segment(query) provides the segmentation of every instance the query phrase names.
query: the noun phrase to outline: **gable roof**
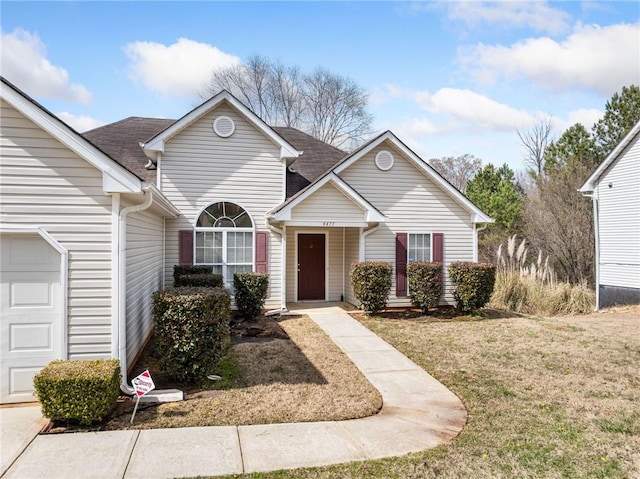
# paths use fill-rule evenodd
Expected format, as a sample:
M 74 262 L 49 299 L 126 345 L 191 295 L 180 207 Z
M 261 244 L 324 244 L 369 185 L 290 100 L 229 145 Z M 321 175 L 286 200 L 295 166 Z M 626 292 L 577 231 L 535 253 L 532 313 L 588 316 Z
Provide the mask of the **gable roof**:
M 301 153 L 289 166 L 286 173 L 286 198 L 290 198 L 300 191 L 308 186 L 320 176 L 329 170 L 342 159 L 347 155 L 347 153 L 335 147 L 292 127 L 282 127 L 274 126 L 273 129 Z
M 385 131 L 365 144 L 345 158 L 338 164 L 334 167 L 332 171 L 339 175 L 343 171 L 369 153 L 378 146 L 386 141 L 390 142 L 394 146 L 420 171 L 435 183 L 446 193 L 471 214 L 473 223 L 492 223 L 494 220 L 479 208 L 462 193 L 444 178 L 432 167 L 422 159 L 390 131 Z
M 15 108 L 50 135 L 103 173 L 103 191 L 108 192 L 140 192 L 142 188 L 141 178 L 116 162 L 107 154 L 32 98 L 18 88 L 6 79 L 0 75 L 0 94 L 1 98 Z
M 621 154 L 626 148 L 640 133 L 640 121 L 638 121 L 628 133 L 589 177 L 578 191 L 584 193 L 594 191 L 600 178 L 609 167 Z
M 328 174 L 324 175 L 308 187 L 267 213 L 270 218 L 279 221 L 290 219 L 292 209 L 321 188 L 328 183 L 333 184 L 338 190 L 362 209 L 366 214 L 366 222 L 384 222 L 387 218 L 367 200 L 341 178 L 331 171 Z
M 261 132 L 281 148 L 281 159 L 286 158 L 295 158 L 299 156 L 299 152 L 279 135 L 254 113 L 231 94 L 227 91 L 223 90 L 206 101 L 145 142 L 142 146 L 146 154 L 151 158 L 155 159 L 158 152 L 163 152 L 165 142 L 224 102 L 230 105 L 241 114 Z
M 176 120 L 168 119 L 147 118 L 137 117 L 131 117 L 85 132 L 83 136 L 98 146 L 123 166 L 149 183 L 156 183 L 156 170 L 144 168 L 149 161 L 140 144 L 173 124 Z

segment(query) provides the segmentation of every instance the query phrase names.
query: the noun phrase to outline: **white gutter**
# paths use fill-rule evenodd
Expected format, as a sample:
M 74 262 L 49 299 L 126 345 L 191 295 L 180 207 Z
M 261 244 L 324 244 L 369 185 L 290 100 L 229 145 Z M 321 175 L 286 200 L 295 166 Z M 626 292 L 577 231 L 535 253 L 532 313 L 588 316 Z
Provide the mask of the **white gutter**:
M 287 311 L 286 300 L 286 234 L 284 230 L 276 227 L 271 224 L 267 222 L 267 226 L 274 232 L 280 235 L 282 240 L 281 245 L 282 250 L 281 255 L 281 311 L 285 312 Z
M 379 225 L 377 225 L 363 232 L 361 232 L 359 240 L 359 261 L 361 262 L 365 261 L 366 245 L 366 237 L 378 229 Z
M 118 327 L 118 356 L 122 377 L 120 388 L 122 392 L 132 395 L 135 391 L 128 385 L 127 374 L 127 353 L 126 348 L 127 344 L 126 329 L 126 224 L 126 219 L 129 214 L 148 209 L 151 205 L 153 200 L 153 195 L 151 189 L 146 192 L 142 191 L 145 196 L 144 201 L 139 204 L 127 207 L 120 211 L 119 218 L 119 238 L 118 269 L 118 289 L 117 293 L 119 302 L 117 323 Z

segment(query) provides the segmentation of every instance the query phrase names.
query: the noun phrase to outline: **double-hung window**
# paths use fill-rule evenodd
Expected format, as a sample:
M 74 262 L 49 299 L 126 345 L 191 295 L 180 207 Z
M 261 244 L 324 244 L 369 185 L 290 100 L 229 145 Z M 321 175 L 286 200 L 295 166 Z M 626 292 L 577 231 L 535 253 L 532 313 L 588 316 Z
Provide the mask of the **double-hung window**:
M 196 224 L 195 241 L 195 264 L 213 265 L 213 273 L 222 274 L 224 285 L 233 292 L 233 277 L 235 273 L 252 271 L 254 259 L 254 229 L 252 219 L 244 209 L 234 203 L 226 202 L 220 202 L 208 206 L 199 216 Z
M 408 233 L 408 241 L 407 262 L 432 261 L 431 234 Z

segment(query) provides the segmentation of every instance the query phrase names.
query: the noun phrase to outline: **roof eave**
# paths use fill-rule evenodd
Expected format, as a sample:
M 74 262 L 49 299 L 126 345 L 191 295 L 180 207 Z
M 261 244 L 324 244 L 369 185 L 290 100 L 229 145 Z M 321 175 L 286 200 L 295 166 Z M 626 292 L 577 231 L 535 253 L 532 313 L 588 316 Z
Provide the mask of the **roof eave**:
M 589 177 L 578 191 L 584 194 L 585 193 L 593 192 L 595 190 L 601 176 L 608 168 L 620 155 L 640 132 L 640 122 L 639 120 L 628 133 Z

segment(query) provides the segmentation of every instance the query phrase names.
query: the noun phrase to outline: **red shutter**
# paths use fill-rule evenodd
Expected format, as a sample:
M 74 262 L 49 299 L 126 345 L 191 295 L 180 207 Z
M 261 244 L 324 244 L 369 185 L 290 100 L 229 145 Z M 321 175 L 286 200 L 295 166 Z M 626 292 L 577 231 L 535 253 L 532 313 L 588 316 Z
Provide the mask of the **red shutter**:
M 433 248 L 433 255 L 432 253 L 433 262 L 442 263 L 443 261 L 443 233 L 433 233 L 433 240 L 432 244 Z
M 256 231 L 255 236 L 255 271 L 259 273 L 268 273 L 268 244 L 269 232 L 265 231 Z
M 407 233 L 396 233 L 396 297 L 402 297 L 407 296 Z
M 193 265 L 193 240 L 194 230 L 179 230 L 179 265 Z

